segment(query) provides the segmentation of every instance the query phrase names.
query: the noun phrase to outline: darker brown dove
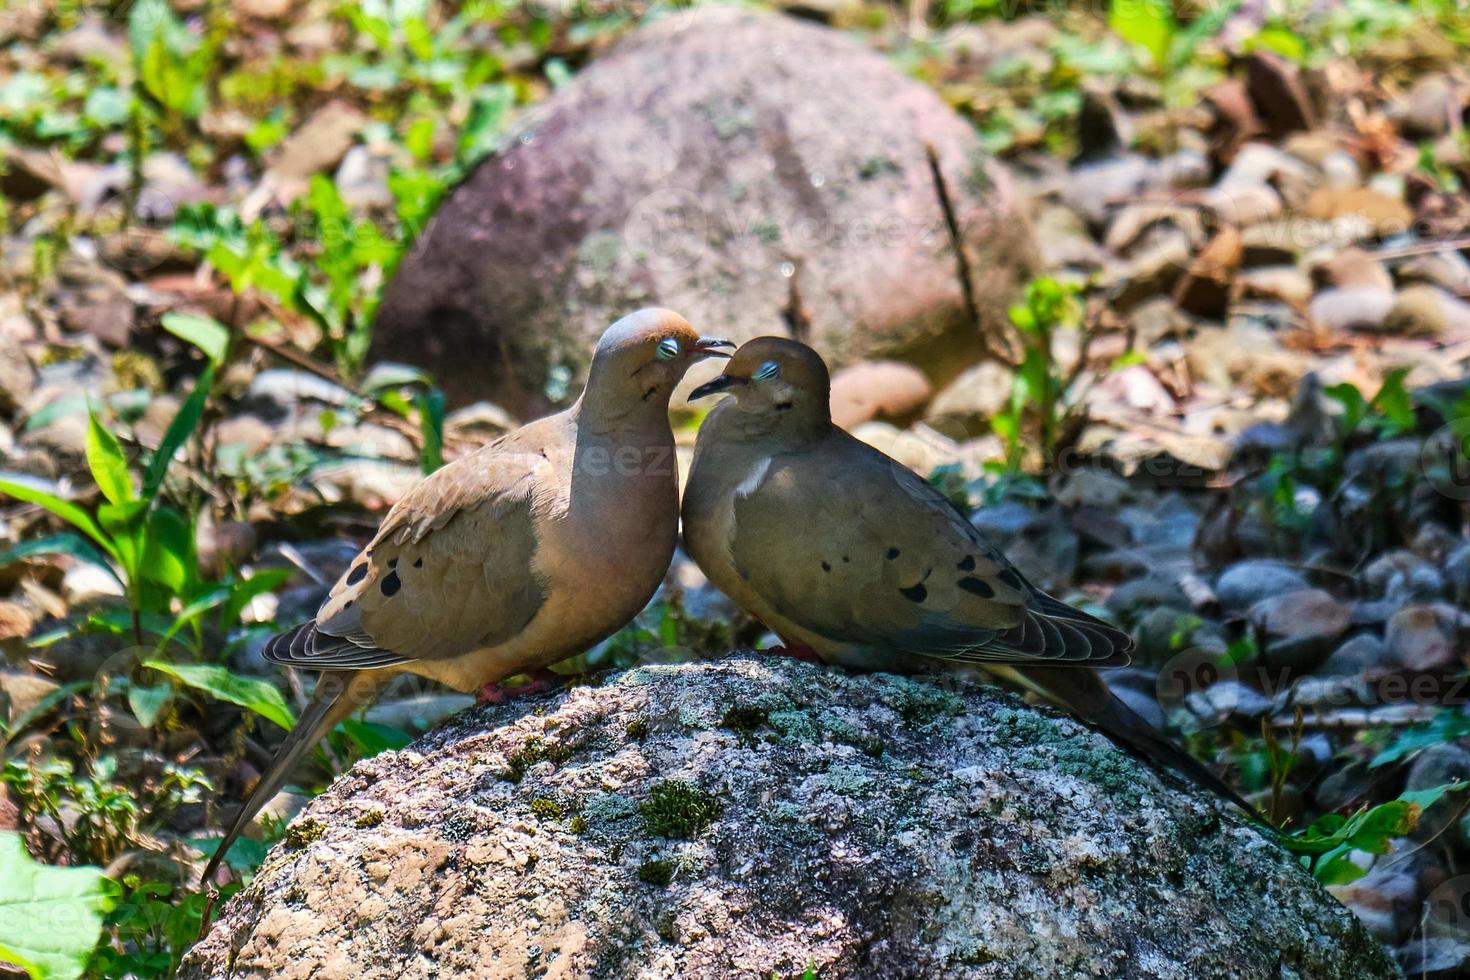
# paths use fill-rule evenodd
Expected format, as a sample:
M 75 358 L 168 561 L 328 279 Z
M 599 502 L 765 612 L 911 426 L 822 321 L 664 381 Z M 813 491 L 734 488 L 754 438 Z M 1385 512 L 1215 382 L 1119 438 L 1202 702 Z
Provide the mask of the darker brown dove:
M 269 641 L 263 652 L 269 661 L 323 672 L 310 704 L 253 790 L 203 874 L 209 883 L 233 841 L 285 779 L 300 756 L 344 717 L 373 699 L 392 676 L 408 671 L 469 693 L 513 675 L 536 671 L 594 645 L 627 623 L 650 600 L 670 564 L 677 537 L 677 471 L 668 413 L 669 396 L 690 365 L 734 344 L 698 335 L 683 318 L 667 310 L 648 308 L 610 325 L 596 348 L 583 394 L 569 410 L 531 423 L 440 469 L 413 488 L 388 514 L 376 534 L 333 588 L 314 619 Z
M 1047 697 L 1146 757 L 1200 782 L 1251 813 L 1253 809 L 1219 777 L 1175 746 L 1110 692 L 1094 668 L 1127 665 L 1132 642 L 1126 633 L 1043 592 L 1028 582 L 946 497 L 903 465 L 833 425 L 829 412 L 829 370 L 815 350 L 792 340 L 765 336 L 742 345 L 718 377 L 694 390 L 691 399 L 724 392 L 734 395 L 714 408 L 701 428 L 682 508 L 685 548 L 714 584 L 793 647 L 809 649 L 826 662 L 865 670 L 922 671 L 938 665 L 982 665 Z

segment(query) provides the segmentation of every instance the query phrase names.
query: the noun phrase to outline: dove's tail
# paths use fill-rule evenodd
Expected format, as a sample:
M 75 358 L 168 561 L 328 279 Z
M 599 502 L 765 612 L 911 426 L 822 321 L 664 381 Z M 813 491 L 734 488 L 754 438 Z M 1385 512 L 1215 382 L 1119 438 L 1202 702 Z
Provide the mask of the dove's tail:
M 1069 710 L 1088 723 L 1149 761 L 1172 770 L 1228 800 L 1254 819 L 1262 819 L 1255 808 L 1232 787 L 1207 767 L 1186 753 L 1114 695 L 1095 670 L 1073 667 L 1050 668 L 1029 667 L 996 670 Z
M 368 698 L 375 694 L 394 671 L 325 671 L 319 678 L 311 700 L 247 798 L 203 872 L 201 883 L 208 888 L 229 849 L 263 806 L 278 792 L 304 754 L 338 723 L 348 716 Z

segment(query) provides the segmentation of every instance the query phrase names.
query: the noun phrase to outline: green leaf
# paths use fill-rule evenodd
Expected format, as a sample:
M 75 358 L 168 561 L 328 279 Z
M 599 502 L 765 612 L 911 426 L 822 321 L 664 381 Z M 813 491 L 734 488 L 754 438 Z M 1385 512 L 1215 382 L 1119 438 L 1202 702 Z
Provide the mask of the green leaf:
M 66 532 L 22 542 L 0 553 L 0 566 L 34 555 L 68 555 L 105 570 L 125 589 L 126 585 L 112 565 L 88 540 L 75 533 Z
M 444 393 L 436 388 L 419 395 L 415 400 L 419 413 L 423 444 L 421 454 L 421 468 L 425 475 L 431 474 L 444 465 L 443 452 L 443 429 L 446 411 L 446 402 Z
M 222 364 L 226 358 L 230 340 L 230 330 L 212 317 L 196 313 L 175 311 L 165 314 L 161 320 L 161 325 L 173 335 L 199 348 L 214 365 Z
M 117 904 L 117 886 L 96 867 L 55 868 L 38 864 L 28 855 L 18 832 L 0 832 L 0 958 L 24 967 L 32 978 L 80 978 L 102 933 L 104 915 Z
M 206 402 L 211 390 L 215 373 L 215 365 L 211 364 L 199 377 L 192 392 L 171 421 L 159 445 L 150 462 L 145 475 L 142 499 L 151 502 L 158 493 L 174 455 L 196 428 L 203 414 Z
M 376 755 L 384 751 L 401 749 L 412 743 L 412 736 L 398 728 L 380 723 L 361 721 L 349 718 L 340 723 L 343 731 L 356 746 L 364 758 Z
M 1109 16 L 1109 27 L 1126 41 L 1142 47 L 1148 51 L 1154 68 L 1167 65 L 1171 45 L 1177 28 L 1172 12 L 1162 0 L 1112 0 Z
M 1365 875 L 1365 869 L 1351 860 L 1351 848 L 1343 844 L 1320 859 L 1312 874 L 1322 885 L 1336 885 L 1347 884 Z
M 40 506 L 57 517 L 75 526 L 103 548 L 111 556 L 117 559 L 118 555 L 112 542 L 90 515 L 76 505 L 29 483 L 17 480 L 0 478 L 0 492 L 22 501 Z
M 173 691 L 169 684 L 152 685 L 130 684 L 127 693 L 129 707 L 139 724 L 146 729 L 151 728 L 172 699 Z
M 172 596 L 186 595 L 195 577 L 194 541 L 192 529 L 182 515 L 172 508 L 160 507 L 151 514 L 147 524 L 144 548 L 138 568 L 139 577 L 164 588 Z
M 238 623 L 245 607 L 257 596 L 274 590 L 284 584 L 294 572 L 287 568 L 257 570 L 248 578 L 230 584 L 228 600 L 224 603 L 220 618 L 222 624 L 227 628 Z
M 295 719 L 279 690 L 265 681 L 238 676 L 223 666 L 208 664 L 170 664 L 155 660 L 147 660 L 143 665 L 174 677 L 191 688 L 248 709 L 289 731 L 295 725 Z
M 89 414 L 89 423 L 85 447 L 87 461 L 94 480 L 105 498 L 113 504 L 121 505 L 136 499 L 125 453 L 116 437 L 104 427 L 94 414 Z

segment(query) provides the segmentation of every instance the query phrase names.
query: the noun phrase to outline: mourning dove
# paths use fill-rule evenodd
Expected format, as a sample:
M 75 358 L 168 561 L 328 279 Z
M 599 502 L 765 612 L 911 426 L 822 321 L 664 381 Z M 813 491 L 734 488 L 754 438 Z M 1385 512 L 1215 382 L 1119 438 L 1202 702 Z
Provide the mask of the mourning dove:
M 376 695 L 392 676 L 407 671 L 471 693 L 511 675 L 535 671 L 586 649 L 625 625 L 650 600 L 670 564 L 677 537 L 678 499 L 674 444 L 667 413 L 670 395 L 690 365 L 733 343 L 699 336 L 680 315 L 650 308 L 630 315 L 611 325 L 598 342 L 583 395 L 568 410 L 531 423 L 440 469 L 418 484 L 390 510 L 377 533 L 331 590 L 315 619 L 272 639 L 262 651 L 271 662 L 324 671 L 312 699 L 250 796 L 203 873 L 209 883 L 230 846 L 254 814 L 281 786 L 294 764 L 325 732 Z
M 795 341 L 768 337 L 747 342 L 726 365 L 723 374 L 692 391 L 691 400 L 720 392 L 734 394 L 711 411 L 699 434 L 682 510 L 685 547 L 713 583 L 793 647 L 810 649 L 822 661 L 865 670 L 919 671 L 937 664 L 984 666 L 1063 705 L 1148 758 L 1181 771 L 1252 812 L 1236 792 L 1116 699 L 1093 668 L 1126 665 L 1132 644 L 1128 634 L 1033 587 L 942 494 L 901 464 L 836 427 L 829 417 L 829 372 L 817 352 Z

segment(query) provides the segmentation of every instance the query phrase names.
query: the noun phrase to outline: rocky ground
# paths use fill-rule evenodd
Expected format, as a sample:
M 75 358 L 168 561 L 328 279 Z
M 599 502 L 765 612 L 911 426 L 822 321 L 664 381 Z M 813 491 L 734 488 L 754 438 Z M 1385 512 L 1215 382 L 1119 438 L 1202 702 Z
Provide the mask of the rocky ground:
M 152 557 L 121 582 L 35 503 L 7 503 L 0 580 L 8 825 L 52 863 L 128 864 L 130 906 L 198 917 L 191 873 L 205 841 L 270 754 L 269 695 L 213 674 L 187 683 L 139 665 L 150 658 L 228 667 L 235 679 L 279 681 L 253 652 L 272 629 L 304 619 L 388 506 L 425 470 L 516 425 L 520 413 L 575 397 L 577 363 L 539 353 L 575 347 L 589 311 L 623 298 L 605 290 L 610 262 L 645 295 L 732 281 L 761 295 L 749 329 L 829 338 L 850 323 L 833 397 L 838 421 L 944 486 L 1035 581 L 1128 627 L 1139 640 L 1139 661 L 1109 678 L 1135 709 L 1165 726 L 1302 839 L 1302 860 L 1411 974 L 1453 977 L 1470 956 L 1464 779 L 1470 778 L 1463 690 L 1470 640 L 1466 359 L 1470 359 L 1470 90 L 1463 22 L 1431 5 L 1330 5 L 1285 21 L 1250 3 L 1207 14 L 1185 3 L 1152 33 L 1075 14 L 966 19 L 944 8 L 916 21 L 881 3 L 801 5 L 802 24 L 766 28 L 784 45 L 830 24 L 831 71 L 895 79 L 936 121 L 937 179 L 892 112 L 871 127 L 914 155 L 857 172 L 928 215 L 935 234 L 898 243 L 893 267 L 920 271 L 924 319 L 860 277 L 843 278 L 788 216 L 804 205 L 844 229 L 875 206 L 839 174 L 859 144 L 798 118 L 819 148 L 776 142 L 749 105 L 680 106 L 663 165 L 685 191 L 718 176 L 717 201 L 762 153 L 779 162 L 780 221 L 736 207 L 734 225 L 694 235 L 707 279 L 647 266 L 632 201 L 597 199 L 611 233 L 556 222 L 530 236 L 559 274 L 531 284 L 570 311 L 564 336 L 540 320 L 531 359 L 498 344 L 517 327 L 446 321 L 477 354 L 434 361 L 440 377 L 366 358 L 384 283 L 432 253 L 406 251 L 448 188 L 468 221 L 479 184 L 491 200 L 513 184 L 482 168 L 538 156 L 536 104 L 576 139 L 579 114 L 637 116 L 637 106 L 585 105 L 577 87 L 641 15 L 570 19 L 519 10 L 494 24 L 472 12 L 378 25 L 304 4 L 241 1 L 126 23 L 99 8 L 10 7 L 0 13 L 0 195 L 0 449 L 11 493 L 54 492 L 105 523 L 88 408 L 111 434 L 138 489 L 175 418 L 196 412 L 197 432 L 166 466 Z M 568 673 L 718 654 L 768 640 L 680 558 L 659 598 L 632 627 L 567 667 Z M 467 702 L 438 690 L 402 689 L 337 738 L 300 784 L 313 790 L 353 759 L 395 746 Z M 987 253 L 985 196 L 955 163 L 983 147 L 1015 187 L 1017 249 Z M 158 944 L 169 969 L 188 942 L 112 923 L 107 946 L 121 958 Z M 965 363 L 933 359 L 929 334 L 890 327 L 939 322 L 965 336 Z M 1006 316 L 993 286 L 1030 277 L 1033 287 Z M 271 840 L 306 794 L 281 798 L 260 833 Z M 727 152 L 683 159 L 711 127 Z M 681 408 L 679 438 L 686 458 L 699 417 Z M 1356 835 L 1347 819 L 1366 812 L 1384 833 Z M 258 843 L 231 862 L 246 872 L 264 856 Z M 505 284 L 506 297 L 528 296 L 528 272 Z M 578 199 L 574 172 L 546 192 Z M 475 400 L 506 363 L 495 402 Z M 781 72 L 780 56 L 763 50 L 758 71 Z M 627 166 L 644 145 L 607 147 Z M 412 333 L 390 352 L 414 360 Z M 512 144 L 474 168 L 504 134 Z

